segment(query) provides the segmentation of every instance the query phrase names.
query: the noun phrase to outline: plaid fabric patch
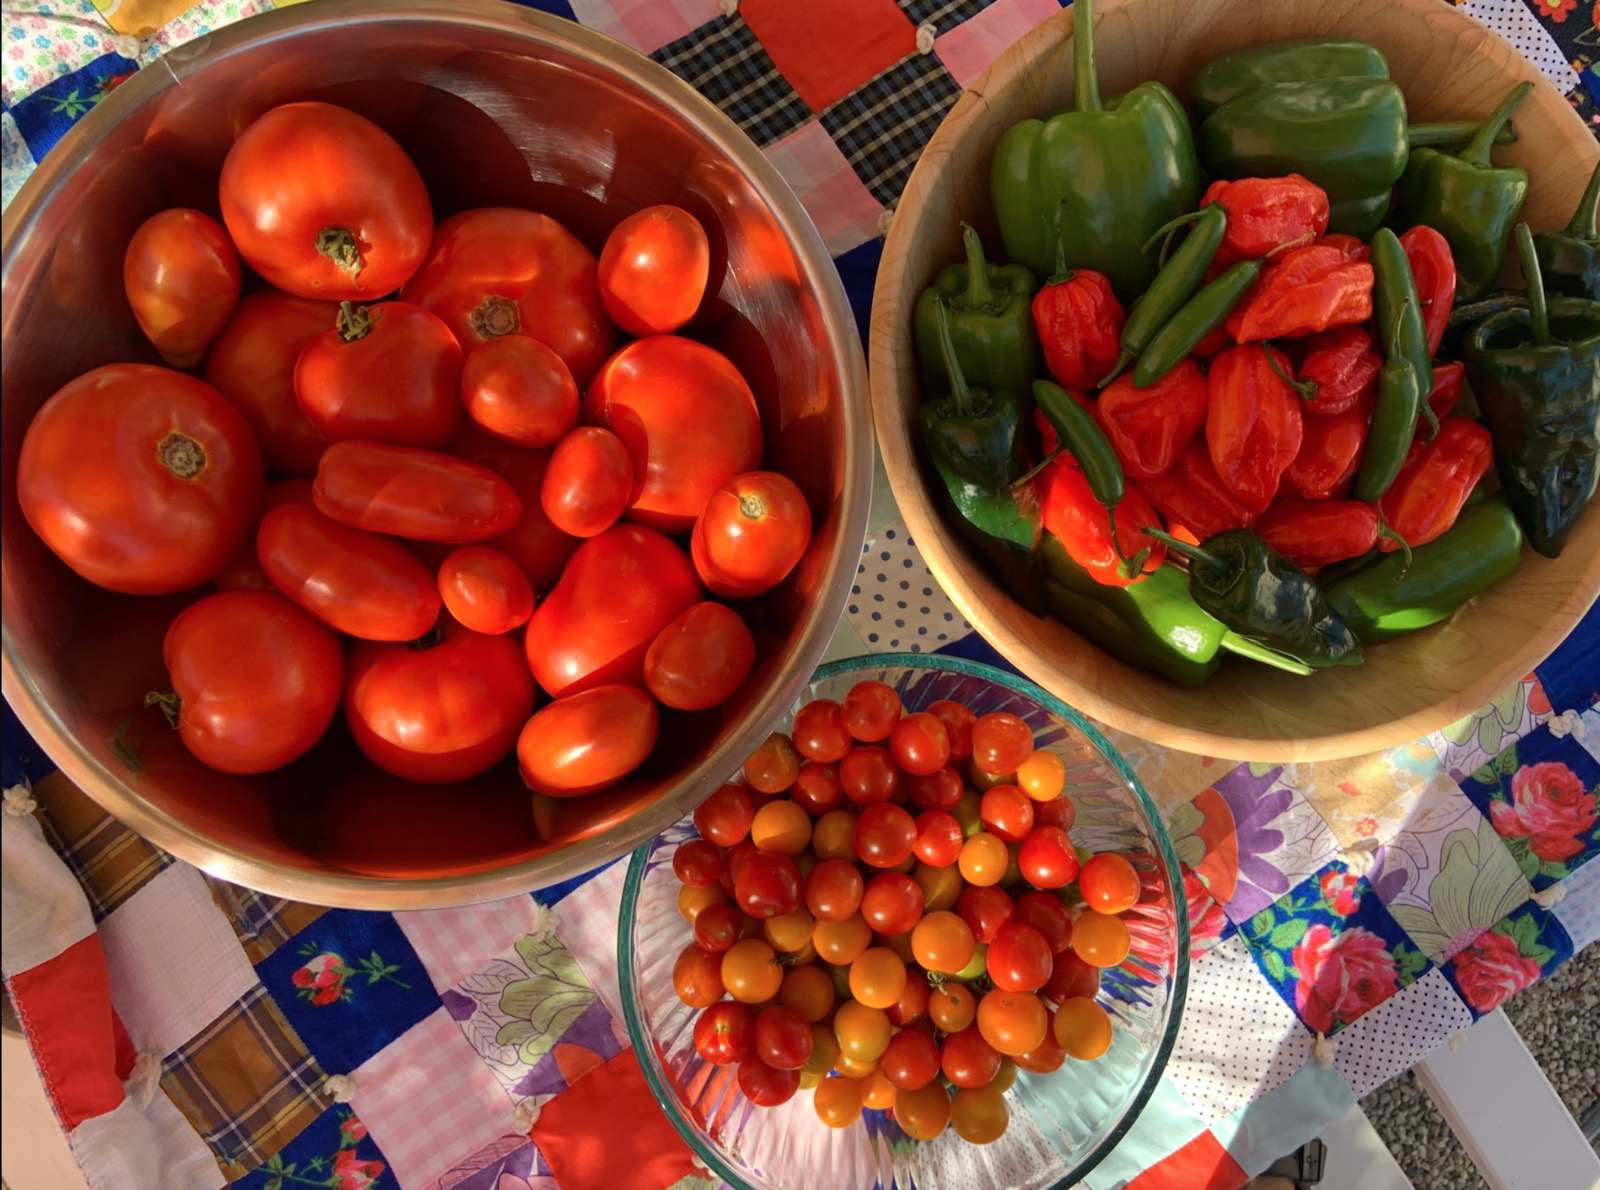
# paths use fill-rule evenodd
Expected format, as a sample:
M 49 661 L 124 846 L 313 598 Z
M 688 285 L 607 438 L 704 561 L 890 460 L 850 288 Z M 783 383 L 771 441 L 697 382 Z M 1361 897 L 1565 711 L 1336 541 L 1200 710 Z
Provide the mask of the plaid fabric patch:
M 68 865 L 84 890 L 97 924 L 175 860 L 173 856 L 147 842 L 103 810 L 58 771 L 36 782 L 33 792 L 44 813 L 38 816 L 47 839 Z
M 230 921 L 252 965 L 260 964 L 281 945 L 321 917 L 327 911 L 325 907 L 296 902 L 247 889 L 224 881 L 207 877 L 213 898 Z
M 650 57 L 696 88 L 739 125 L 759 145 L 767 145 L 804 123 L 811 115 L 809 108 L 785 79 L 745 21 L 737 15 L 718 18 L 656 51 Z
M 899 5 L 913 23 L 919 26 L 929 22 L 933 23 L 936 34 L 943 34 L 975 16 L 997 0 L 898 0 Z
M 921 152 L 962 89 L 934 54 L 911 56 L 869 82 L 857 91 L 821 113 L 821 121 L 865 185 L 878 200 L 888 205 L 897 201 Z
M 213 1023 L 165 1059 L 161 1084 L 167 1095 L 211 1147 L 228 1181 L 240 1179 L 287 1145 L 323 1113 L 327 1105 L 319 1091 L 327 1077 L 260 984 Z

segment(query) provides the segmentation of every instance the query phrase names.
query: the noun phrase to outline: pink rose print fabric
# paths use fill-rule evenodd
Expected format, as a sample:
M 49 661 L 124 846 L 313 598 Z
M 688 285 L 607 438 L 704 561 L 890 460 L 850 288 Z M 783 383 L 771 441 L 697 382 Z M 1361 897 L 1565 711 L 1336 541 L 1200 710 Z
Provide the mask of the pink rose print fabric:
M 1577 773 L 1563 762 L 1547 761 L 1517 769 L 1511 780 L 1512 805 L 1497 800 L 1491 804 L 1492 820 L 1498 832 L 1506 838 L 1527 838 L 1529 850 L 1542 861 L 1560 861 L 1572 858 L 1584 849 L 1584 835 L 1600 818 L 1596 811 L 1597 794 L 1585 788 Z
M 1478 936 L 1441 968 L 1475 1019 L 1498 1008 L 1508 997 L 1526 988 L 1573 955 L 1573 942 L 1555 915 L 1530 901 Z
M 1573 734 L 1555 735 L 1547 724 L 1512 744 L 1461 782 L 1461 788 L 1490 821 L 1536 892 L 1553 885 L 1600 853 L 1600 763 Z
M 1310 926 L 1292 952 L 1296 1011 L 1311 1030 L 1325 1035 L 1333 1033 L 1338 1025 L 1349 1024 L 1399 990 L 1397 963 L 1386 947 L 1384 939 L 1359 926 L 1337 934 L 1321 923 Z

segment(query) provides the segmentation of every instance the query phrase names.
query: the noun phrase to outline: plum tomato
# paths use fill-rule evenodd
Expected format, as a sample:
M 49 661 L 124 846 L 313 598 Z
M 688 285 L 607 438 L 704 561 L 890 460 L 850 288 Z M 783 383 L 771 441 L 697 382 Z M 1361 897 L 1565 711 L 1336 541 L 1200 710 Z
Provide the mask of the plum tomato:
M 874 868 L 893 868 L 911 855 L 917 838 L 917 828 L 910 814 L 899 806 L 881 803 L 865 806 L 857 819 L 854 837 L 856 853 L 863 862 Z
M 740 867 L 734 878 L 734 903 L 740 909 L 758 919 L 772 918 L 790 913 L 801 904 L 803 887 L 800 875 L 792 858 L 784 854 L 757 849 Z
M 674 874 L 681 883 L 698 886 L 708 885 L 716 882 L 722 869 L 722 854 L 714 844 L 704 839 L 690 839 L 681 844 L 673 855 L 672 866 Z
M 836 765 L 807 761 L 800 766 L 790 791 L 791 799 L 813 817 L 818 818 L 844 804 L 845 796 Z
M 933 867 L 945 867 L 957 863 L 964 840 L 961 825 L 951 814 L 942 810 L 926 810 L 914 819 L 915 838 L 912 849 L 919 860 Z
M 901 772 L 888 749 L 878 745 L 854 745 L 839 761 L 839 772 L 841 784 L 848 799 L 857 805 L 866 806 L 888 802 L 893 799 L 901 781 Z
M 996 987 L 1007 991 L 1024 992 L 1036 991 L 1045 985 L 1052 969 L 1053 952 L 1042 934 L 1033 927 L 1013 920 L 999 928 L 989 946 L 987 954 L 988 974 Z
M 976 1025 L 970 1024 L 945 1036 L 941 1053 L 941 1068 L 946 1078 L 957 1088 L 976 1088 L 986 1086 L 992 1082 L 1000 1069 L 1002 1057 L 983 1037 Z
M 910 801 L 922 810 L 950 810 L 960 802 L 966 790 L 960 775 L 954 768 L 947 764 L 930 774 L 910 776 L 906 781 Z
M 1048 802 L 1059 797 L 1065 785 L 1065 763 L 1056 753 L 1043 749 L 1035 749 L 1019 766 L 1017 772 L 1017 783 L 1030 798 L 1037 802 Z
M 783 474 L 769 471 L 747 471 L 728 480 L 711 493 L 693 528 L 689 549 L 698 574 L 709 590 L 723 598 L 744 600 L 763 593 L 781 582 L 801 559 L 810 540 L 812 524 L 809 508 L 798 486 Z
M 1118 966 L 1129 954 L 1131 939 L 1127 926 L 1121 917 L 1090 910 L 1079 915 L 1074 921 L 1070 945 L 1074 953 L 1087 964 L 1102 969 Z
M 850 751 L 854 742 L 843 722 L 841 704 L 831 699 L 817 699 L 809 702 L 796 712 L 790 733 L 797 751 L 808 760 L 824 763 L 838 762 Z
M 957 913 L 969 927 L 977 941 L 987 944 L 993 942 L 1001 928 L 1015 918 L 1015 905 L 1011 897 L 1002 889 L 992 886 L 969 886 L 960 893 L 957 904 Z
M 644 683 L 661 704 L 679 710 L 705 710 L 722 704 L 739 689 L 755 664 L 756 648 L 752 633 L 737 612 L 720 603 L 708 601 L 692 604 L 662 629 L 644 653 Z
M 941 770 L 947 763 L 950 753 L 948 733 L 942 720 L 927 711 L 908 714 L 895 724 L 889 739 L 889 747 L 895 761 L 905 772 L 914 776 L 928 776 Z
M 991 787 L 981 795 L 979 808 L 981 820 L 985 829 L 1007 843 L 1020 843 L 1027 837 L 1034 827 L 1034 802 L 1015 785 L 1002 784 Z
M 1140 895 L 1140 880 L 1137 871 L 1124 856 L 1109 852 L 1095 855 L 1084 864 L 1077 877 L 1081 894 L 1089 908 L 1105 914 L 1119 914 L 1137 905 Z
M 934 1082 L 939 1073 L 941 1052 L 938 1043 L 928 1034 L 912 1029 L 908 1029 L 893 1035 L 880 1060 L 880 1066 L 886 1078 L 901 1091 L 918 1091 Z
M 240 297 L 242 271 L 239 256 L 222 225 L 203 212 L 186 208 L 170 208 L 154 214 L 136 229 L 124 255 L 123 279 L 126 296 L 142 332 L 169 366 L 188 369 L 200 363 L 213 340 L 230 318 Z
M 908 876 L 897 872 L 881 872 L 865 883 L 861 905 L 861 915 L 870 927 L 880 934 L 887 936 L 902 934 L 912 929 L 922 916 L 924 904 L 920 886 Z
M 523 516 L 522 500 L 506 481 L 490 469 L 440 452 L 371 441 L 336 441 L 321 455 L 312 494 L 319 511 L 343 525 L 400 538 L 460 544 L 482 541 L 507 531 Z
M 800 1076 L 798 1069 L 790 1070 L 780 1070 L 751 1055 L 737 1064 L 737 1080 L 740 1090 L 751 1103 L 763 1107 L 775 1107 L 791 1099 L 799 1088 Z
M 972 959 L 976 946 L 974 934 L 966 921 L 956 914 L 945 910 L 925 913 L 912 930 L 911 946 L 915 959 L 926 970 L 942 974 L 953 975 L 961 971 Z
M 865 882 L 854 864 L 841 859 L 824 859 L 818 863 L 806 879 L 805 905 L 817 919 L 824 921 L 843 921 L 855 915 L 860 906 Z
M 450 552 L 440 564 L 437 577 L 438 589 L 446 610 L 468 629 L 490 635 L 505 634 L 526 623 L 535 605 L 535 597 L 527 576 L 510 556 L 495 548 L 482 545 L 464 545 Z
M 1112 1038 L 1112 1026 L 1109 1016 L 1103 1007 L 1091 999 L 1077 997 L 1064 1000 L 1057 1010 L 1053 1023 L 1056 1040 L 1067 1054 L 1078 1060 L 1092 1060 L 1104 1054 L 1110 1046 Z
M 468 418 L 498 437 L 521 446 L 537 448 L 553 446 L 577 425 L 581 404 L 580 393 L 568 367 L 549 345 L 523 334 L 507 334 L 475 344 L 465 355 L 461 377 L 461 397 Z
M 1071 916 L 1060 898 L 1047 892 L 1029 890 L 1016 897 L 1014 919 L 1037 930 L 1044 938 L 1053 953 L 1058 955 L 1068 947 L 1071 935 Z
M 1035 750 L 1032 730 L 1025 721 L 1008 712 L 995 711 L 977 718 L 972 725 L 972 759 L 979 771 L 992 775 L 1013 774 Z
M 755 1015 L 749 1006 L 735 1001 L 719 1001 L 704 1009 L 696 1019 L 693 1029 L 693 1042 L 696 1050 L 704 1060 L 714 1065 L 728 1065 L 742 1061 L 751 1051 Z
M 965 706 L 950 700 L 936 700 L 928 705 L 927 712 L 939 718 L 945 725 L 950 748 L 949 764 L 960 765 L 972 756 L 972 728 L 976 720 L 976 714 Z
M 1021 876 L 1038 889 L 1056 889 L 1064 887 L 1080 874 L 1076 849 L 1066 831 L 1057 826 L 1036 826 L 1022 841 L 1017 859 Z
M 882 681 L 866 679 L 856 682 L 841 701 L 841 712 L 846 728 L 854 740 L 863 743 L 877 743 L 886 739 L 902 715 L 901 701 L 895 689 Z
M 692 1008 L 706 1008 L 719 1002 L 724 994 L 724 983 L 720 972 L 726 956 L 710 953 L 691 941 L 680 953 L 674 964 L 673 981 L 675 992 L 682 1003 Z
M 599 256 L 598 277 L 601 299 L 608 314 L 621 330 L 640 336 L 662 334 L 676 330 L 692 319 L 705 295 L 710 269 L 710 244 L 704 228 L 693 215 L 676 205 L 662 204 L 642 208 L 625 218 L 608 234 Z
M 997 987 L 985 994 L 978 1004 L 976 1020 L 984 1039 L 1002 1055 L 1013 1057 L 1034 1050 L 1043 1040 L 1050 1023 L 1049 1014 L 1042 1001 L 1032 991 L 1013 991 Z
M 813 1045 L 810 1023 L 803 1015 L 794 1009 L 783 1005 L 772 1005 L 761 1009 L 756 1016 L 752 1033 L 753 1053 L 768 1065 L 781 1071 L 798 1071 L 810 1057 Z
M 744 763 L 741 770 L 749 786 L 760 794 L 779 794 L 790 788 L 798 774 L 801 761 L 791 738 L 782 732 L 772 732 Z
M 552 524 L 562 531 L 580 538 L 590 538 L 615 524 L 626 509 L 635 489 L 634 461 L 620 438 L 609 430 L 595 426 L 578 426 L 569 431 L 556 445 L 544 475 L 541 490 L 541 505 Z
M 607 788 L 639 767 L 654 748 L 659 728 L 659 713 L 655 700 L 645 691 L 627 684 L 590 687 L 547 704 L 527 719 L 515 744 L 522 780 L 534 791 L 556 797 L 573 797 Z
M 726 783 L 718 788 L 695 809 L 692 816 L 694 825 L 701 836 L 725 850 L 747 839 L 754 812 L 748 791 L 736 784 Z

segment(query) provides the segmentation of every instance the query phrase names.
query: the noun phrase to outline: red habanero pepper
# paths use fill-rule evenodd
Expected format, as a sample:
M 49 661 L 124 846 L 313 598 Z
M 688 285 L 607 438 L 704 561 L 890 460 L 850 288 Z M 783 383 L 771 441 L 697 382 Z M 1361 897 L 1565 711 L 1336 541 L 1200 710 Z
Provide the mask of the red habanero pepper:
M 1162 474 L 1171 466 L 1187 443 L 1197 435 L 1206 422 L 1209 400 L 1207 380 L 1194 360 L 1186 358 L 1149 388 L 1135 388 L 1132 373 L 1124 373 L 1105 388 L 1098 400 L 1096 415 L 1128 477 L 1143 480 Z
M 1369 391 L 1360 396 L 1353 407 L 1338 414 L 1304 416 L 1301 448 L 1283 475 L 1283 482 L 1303 500 L 1343 499 L 1349 493 L 1369 431 L 1376 395 Z
M 1251 527 L 1289 562 L 1306 569 L 1327 565 L 1365 554 L 1379 539 L 1378 513 L 1368 504 L 1352 500 L 1326 501 L 1303 501 L 1284 500 L 1274 502 Z
M 1204 438 L 1221 482 L 1247 507 L 1264 508 L 1276 494 L 1282 474 L 1299 452 L 1303 434 L 1300 396 L 1285 378 L 1289 365 L 1283 353 L 1266 344 L 1249 344 L 1226 349 L 1213 359 L 1208 377 L 1209 405 Z
M 1433 368 L 1433 386 L 1425 398 L 1436 419 L 1441 423 L 1452 414 L 1461 397 L 1464 387 L 1465 364 L 1458 360 L 1447 363 L 1434 363 Z M 1426 436 L 1428 429 L 1428 419 L 1424 416 L 1418 419 L 1417 436 Z
M 1464 417 L 1445 418 L 1435 439 L 1415 442 L 1397 477 L 1378 502 L 1377 511 L 1385 524 L 1412 547 L 1428 543 L 1452 527 L 1466 499 L 1493 462 L 1493 443 L 1488 430 L 1475 420 Z M 1384 553 L 1399 548 L 1399 544 L 1386 538 L 1379 546 Z
M 1102 585 L 1126 587 L 1155 571 L 1165 558 L 1166 546 L 1140 532 L 1138 527 L 1156 525 L 1156 511 L 1133 481 L 1125 481 L 1124 493 L 1116 509 L 1116 541 L 1123 547 L 1120 558 L 1112 539 L 1110 514 L 1094 495 L 1086 477 L 1069 452 L 1065 452 L 1043 471 L 1043 526 L 1060 541 L 1070 557 Z M 1143 555 L 1142 566 L 1137 573 L 1128 576 L 1123 558 L 1137 559 Z
M 1305 341 L 1308 349 L 1298 369 L 1297 379 L 1317 385 L 1315 395 L 1305 400 L 1304 412 L 1325 415 L 1344 413 L 1354 407 L 1362 398 L 1375 393 L 1378 376 L 1383 364 L 1368 329 L 1358 325 L 1346 325 L 1309 337 Z
M 1281 177 L 1214 181 L 1202 197 L 1200 207 L 1219 202 L 1227 214 L 1226 231 L 1216 259 L 1226 266 L 1242 260 L 1261 258 L 1280 245 L 1308 236 L 1319 236 L 1325 233 L 1329 218 L 1329 200 L 1325 190 L 1297 173 Z
M 1290 250 L 1264 270 L 1257 284 L 1223 324 L 1238 344 L 1304 335 L 1347 324 L 1364 322 L 1372 316 L 1374 273 L 1370 263 L 1346 260 L 1340 248 L 1314 243 Z
M 1198 343 L 1191 351 L 1191 358 L 1198 360 L 1210 360 L 1221 351 L 1234 344 L 1224 327 L 1218 327 Z
M 1355 236 L 1342 233 L 1330 233 L 1315 241 L 1319 245 L 1337 247 L 1347 261 L 1366 262 L 1369 258 L 1369 246 Z
M 1057 383 L 1067 390 L 1095 388 L 1121 357 L 1120 335 L 1127 317 L 1106 276 L 1092 270 L 1080 269 L 1057 274 L 1046 282 L 1032 300 L 1032 313 L 1048 370 Z
M 1035 406 L 1032 415 L 1034 424 L 1039 434 L 1042 458 L 1048 459 L 1060 449 L 1059 435 L 1042 410 Z M 1079 393 L 1068 390 L 1068 394 L 1092 417 L 1097 417 L 1097 402 Z
M 1400 244 L 1411 267 L 1420 302 L 1429 356 L 1437 354 L 1453 308 L 1457 285 L 1457 273 L 1448 241 L 1436 230 L 1425 225 L 1416 225 L 1399 236 Z
M 1180 526 L 1194 535 L 1198 542 L 1228 530 L 1248 527 L 1260 512 L 1260 507 L 1247 507 L 1222 483 L 1203 440 L 1197 437 L 1187 445 L 1172 467 L 1159 476 L 1142 482 L 1141 490 L 1174 530 Z

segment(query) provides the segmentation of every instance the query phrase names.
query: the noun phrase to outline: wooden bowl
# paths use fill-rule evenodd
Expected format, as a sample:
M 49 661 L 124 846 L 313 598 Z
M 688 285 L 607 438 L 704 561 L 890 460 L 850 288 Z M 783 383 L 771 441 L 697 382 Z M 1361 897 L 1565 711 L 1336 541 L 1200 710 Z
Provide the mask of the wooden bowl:
M 913 447 L 913 414 L 920 401 L 908 323 L 915 298 L 940 267 L 962 259 L 959 223 L 970 222 L 996 250 L 1000 242 L 988 192 L 989 160 L 998 138 L 1012 123 L 1072 105 L 1072 8 L 1047 19 L 1002 55 L 965 93 L 928 144 L 904 191 L 884 251 L 874 298 L 869 367 L 876 428 L 888 478 L 909 530 L 936 578 L 972 625 L 1009 660 L 1061 699 L 1115 728 L 1173 748 L 1240 760 L 1287 762 L 1360 755 L 1435 731 L 1480 707 L 1550 654 L 1600 594 L 1600 508 L 1581 519 L 1556 561 L 1526 551 L 1522 569 L 1441 624 L 1367 650 L 1365 664 L 1301 678 L 1230 657 L 1206 685 L 1191 690 L 1122 663 L 1056 619 L 1036 617 L 1010 598 L 976 553 L 944 525 L 923 478 Z M 1114 94 L 1154 77 L 1186 101 L 1197 68 L 1217 54 L 1253 44 L 1320 36 L 1358 36 L 1378 46 L 1405 92 L 1413 121 L 1485 116 L 1521 78 L 1536 83 L 1514 118 L 1522 140 L 1496 149 L 1496 161 L 1527 167 L 1532 181 L 1523 217 L 1537 230 L 1566 225 L 1600 151 L 1581 119 L 1525 58 L 1470 17 L 1439 0 L 1359 0 L 1241 5 L 1232 0 L 1101 0 L 1096 6 L 1095 55 L 1103 93 Z

